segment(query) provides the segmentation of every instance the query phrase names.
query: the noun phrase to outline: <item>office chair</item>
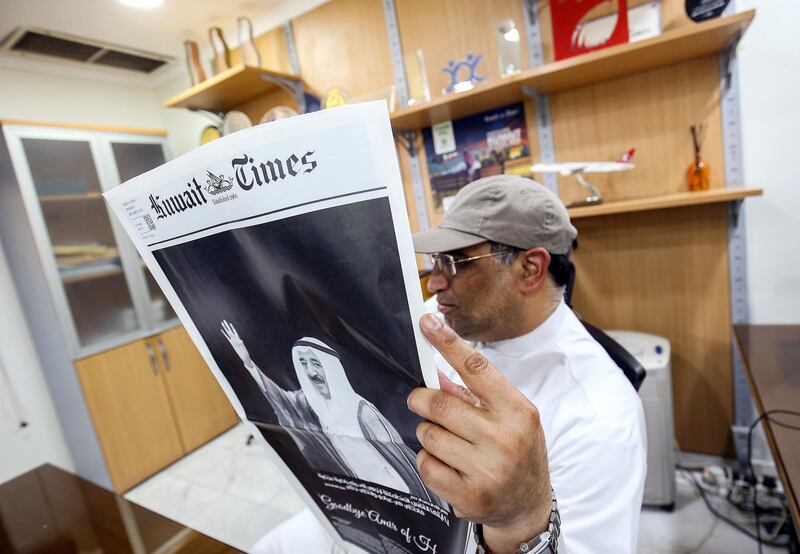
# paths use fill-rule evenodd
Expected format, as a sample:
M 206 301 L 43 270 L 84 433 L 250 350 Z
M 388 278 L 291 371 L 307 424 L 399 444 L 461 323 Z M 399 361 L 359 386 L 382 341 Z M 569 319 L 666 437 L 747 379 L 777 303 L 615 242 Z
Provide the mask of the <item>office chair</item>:
M 646 377 L 646 371 L 636 358 L 612 338 L 600 329 L 587 322 L 576 313 L 579 319 L 589 333 L 603 348 L 624 374 L 637 392 Z M 563 270 L 565 274 L 565 302 L 572 309 L 572 296 L 576 271 L 573 263 L 568 258 L 562 258 Z

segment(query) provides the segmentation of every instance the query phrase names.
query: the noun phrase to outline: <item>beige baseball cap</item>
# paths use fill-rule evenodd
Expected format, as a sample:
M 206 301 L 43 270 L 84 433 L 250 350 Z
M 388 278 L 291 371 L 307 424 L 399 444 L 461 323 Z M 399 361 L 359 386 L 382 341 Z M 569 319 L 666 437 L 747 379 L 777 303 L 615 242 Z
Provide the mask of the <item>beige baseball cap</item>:
M 540 247 L 553 254 L 568 254 L 577 235 L 577 229 L 571 224 L 567 210 L 557 195 L 533 180 L 511 175 L 499 175 L 479 179 L 466 186 L 457 193 L 451 206 L 446 212 L 438 228 L 415 234 L 413 240 L 415 251 L 421 253 L 433 253 L 457 250 L 489 241 L 525 249 Z

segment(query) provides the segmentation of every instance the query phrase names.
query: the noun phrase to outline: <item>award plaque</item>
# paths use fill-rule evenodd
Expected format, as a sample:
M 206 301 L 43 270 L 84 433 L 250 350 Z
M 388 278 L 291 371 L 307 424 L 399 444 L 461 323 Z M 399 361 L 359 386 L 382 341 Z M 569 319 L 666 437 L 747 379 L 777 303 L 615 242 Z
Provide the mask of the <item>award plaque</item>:
M 472 89 L 476 83 L 484 81 L 485 77 L 477 75 L 477 67 L 484 55 L 480 54 L 476 55 L 469 52 L 463 60 L 450 60 L 447 66 L 441 70 L 448 75 L 449 83 L 442 93 L 449 94 L 455 92 L 463 92 Z
M 408 98 L 407 105 L 410 106 L 423 102 L 428 102 L 431 98 L 424 58 L 422 50 L 418 49 L 409 53 L 404 56 L 404 63 L 406 71 L 406 77 L 408 85 Z
M 206 75 L 200 59 L 199 46 L 195 41 L 187 40 L 184 43 L 187 65 L 189 73 L 191 85 L 194 86 L 206 80 Z
M 209 38 L 214 54 L 212 61 L 212 67 L 214 74 L 218 74 L 231 67 L 230 51 L 224 37 L 223 30 L 219 27 L 211 27 L 209 30 Z
M 628 9 L 628 0 L 616 0 L 616 14 L 610 18 L 607 22 L 592 32 L 591 23 L 603 14 L 608 3 L 606 0 L 550 0 L 550 6 L 553 36 L 554 55 L 556 61 L 610 46 L 629 42 Z
M 265 112 L 258 124 L 268 123 L 279 119 L 283 119 L 297 115 L 298 115 L 298 112 L 290 107 L 286 106 L 276 106 Z
M 350 103 L 351 99 L 350 95 L 341 87 L 335 87 L 328 90 L 327 93 L 323 96 L 321 104 L 323 109 L 327 109 L 345 105 Z
M 247 17 L 243 16 L 237 19 L 238 29 L 238 36 L 242 57 L 242 63 L 246 65 L 257 67 L 261 67 L 261 56 L 254 41 L 252 21 Z
M 513 20 L 507 19 L 498 24 L 496 30 L 496 34 L 500 75 L 502 77 L 514 75 L 520 72 L 522 68 L 520 40 L 520 32 Z

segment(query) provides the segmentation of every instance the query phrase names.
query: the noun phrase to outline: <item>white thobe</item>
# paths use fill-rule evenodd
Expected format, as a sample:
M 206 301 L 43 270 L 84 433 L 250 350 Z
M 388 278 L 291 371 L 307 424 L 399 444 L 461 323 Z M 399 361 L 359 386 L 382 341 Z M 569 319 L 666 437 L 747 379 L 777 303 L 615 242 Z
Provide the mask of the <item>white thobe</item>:
M 558 553 L 583 554 L 605 552 L 621 554 L 635 553 L 646 469 L 646 441 L 644 417 L 640 399 L 622 372 L 601 347 L 588 333 L 569 307 L 563 301 L 544 323 L 526 335 L 499 342 L 475 345 L 539 410 L 547 445 L 551 480 L 560 509 L 562 537 Z M 254 551 L 272 554 L 284 552 L 280 547 L 288 537 L 299 537 L 292 542 L 297 549 L 297 540 L 311 540 L 314 548 L 299 552 L 329 552 L 332 544 L 329 538 L 322 544 L 319 536 L 311 537 L 310 525 L 325 533 L 307 509 L 265 537 L 258 545 L 264 549 Z M 441 356 L 437 354 L 437 366 L 454 381 L 462 383 L 458 376 Z

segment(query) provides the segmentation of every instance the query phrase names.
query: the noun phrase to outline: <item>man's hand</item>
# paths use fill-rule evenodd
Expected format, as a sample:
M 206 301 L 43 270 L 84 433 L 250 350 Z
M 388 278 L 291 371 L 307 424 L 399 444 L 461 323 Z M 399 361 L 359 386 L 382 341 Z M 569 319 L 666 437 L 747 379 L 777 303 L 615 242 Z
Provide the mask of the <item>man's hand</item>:
M 499 554 L 516 551 L 522 543 L 547 530 L 552 500 L 545 440 L 537 408 L 520 392 L 482 355 L 473 349 L 448 326 L 435 316 L 425 314 L 419 322 L 424 335 L 460 375 L 469 390 L 464 390 L 440 375 L 442 390 L 416 388 L 408 397 L 409 408 L 427 420 L 418 425 L 417 436 L 423 447 L 416 459 L 422 479 L 429 488 L 450 503 L 457 516 L 484 525 L 484 539 L 492 551 Z
M 243 341 L 242 341 L 233 325 L 224 320 L 221 322 L 221 332 L 229 342 L 247 369 L 250 369 L 253 365 L 253 364 L 250 354 Z

